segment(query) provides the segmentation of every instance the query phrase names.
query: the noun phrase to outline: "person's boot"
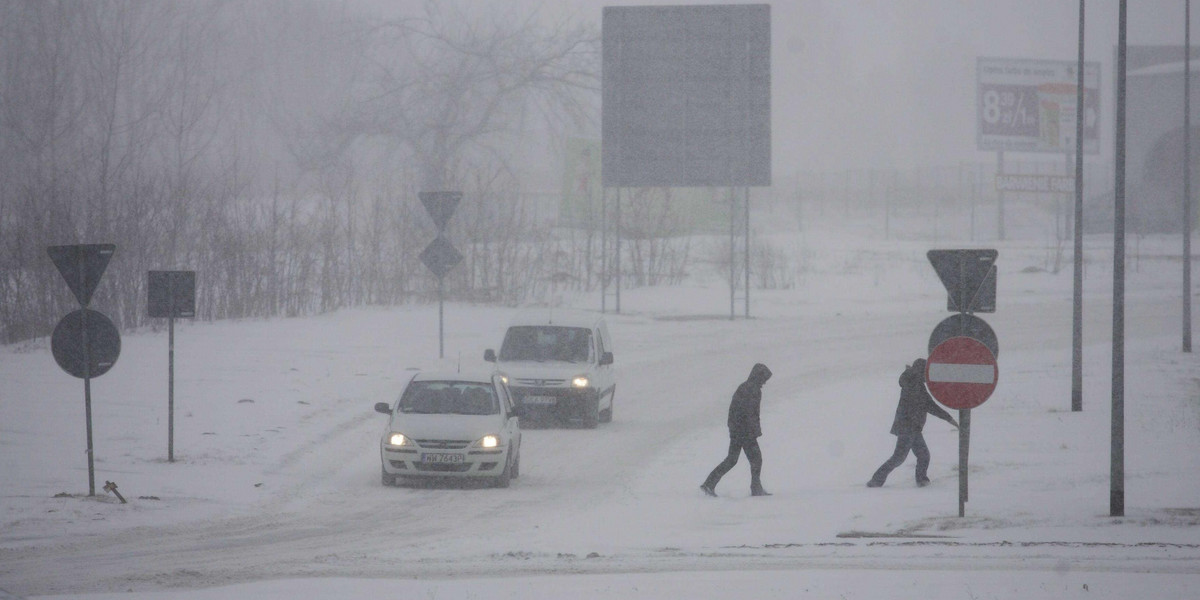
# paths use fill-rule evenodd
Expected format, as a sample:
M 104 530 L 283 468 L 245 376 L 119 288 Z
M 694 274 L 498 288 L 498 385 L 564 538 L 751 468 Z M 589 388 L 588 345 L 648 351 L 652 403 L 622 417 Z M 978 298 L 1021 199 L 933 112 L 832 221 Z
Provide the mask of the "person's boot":
M 773 495 L 766 491 L 760 483 L 752 483 L 751 488 L 751 496 L 768 496 Z
M 700 488 L 707 496 L 716 497 L 715 487 L 719 480 L 714 478 L 715 477 L 711 474 L 700 486 Z

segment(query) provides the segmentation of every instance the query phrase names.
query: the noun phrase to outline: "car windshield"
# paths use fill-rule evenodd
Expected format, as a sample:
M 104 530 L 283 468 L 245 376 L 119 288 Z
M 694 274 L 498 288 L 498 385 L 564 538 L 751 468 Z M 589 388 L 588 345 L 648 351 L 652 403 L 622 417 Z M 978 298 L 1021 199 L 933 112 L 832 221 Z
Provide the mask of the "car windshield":
M 400 403 L 400 412 L 408 414 L 450 414 L 473 415 L 489 415 L 498 413 L 498 404 L 492 387 L 487 384 L 471 382 L 425 381 L 419 381 L 411 384 L 402 397 Z
M 556 326 L 515 326 L 508 329 L 500 351 L 499 361 L 546 361 L 589 362 L 592 358 L 591 330 L 587 328 Z

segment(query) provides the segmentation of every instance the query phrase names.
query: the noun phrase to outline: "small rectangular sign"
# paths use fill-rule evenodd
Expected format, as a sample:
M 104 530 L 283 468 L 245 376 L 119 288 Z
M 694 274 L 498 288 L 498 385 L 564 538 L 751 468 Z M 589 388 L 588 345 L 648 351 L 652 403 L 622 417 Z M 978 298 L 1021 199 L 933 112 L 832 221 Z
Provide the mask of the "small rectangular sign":
M 1002 174 L 997 174 L 995 178 L 996 191 L 1056 193 L 1073 193 L 1075 189 L 1075 178 L 1069 176 Z
M 195 317 L 195 271 L 148 271 L 148 316 L 155 318 Z

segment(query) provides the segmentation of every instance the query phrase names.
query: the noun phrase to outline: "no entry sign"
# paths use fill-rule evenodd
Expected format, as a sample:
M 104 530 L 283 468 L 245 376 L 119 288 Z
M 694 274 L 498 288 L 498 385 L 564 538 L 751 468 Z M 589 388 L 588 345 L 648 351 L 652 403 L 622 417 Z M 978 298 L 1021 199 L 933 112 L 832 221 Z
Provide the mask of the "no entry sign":
M 950 338 L 937 345 L 930 354 L 927 362 L 926 381 L 929 391 L 934 398 L 949 408 L 963 410 L 974 408 L 985 402 L 995 389 L 998 376 L 998 370 L 995 355 L 981 342 L 972 338 L 959 336 Z

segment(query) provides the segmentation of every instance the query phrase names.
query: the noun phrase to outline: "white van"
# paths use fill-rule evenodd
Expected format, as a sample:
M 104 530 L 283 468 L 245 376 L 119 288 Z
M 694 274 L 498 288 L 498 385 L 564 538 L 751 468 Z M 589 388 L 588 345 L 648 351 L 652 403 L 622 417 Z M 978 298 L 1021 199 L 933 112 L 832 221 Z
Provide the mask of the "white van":
M 615 390 L 615 371 L 613 367 L 612 341 L 602 315 L 579 311 L 545 309 L 520 313 L 509 324 L 498 355 L 492 348 L 485 351 L 484 360 L 496 363 L 496 369 L 504 377 L 515 402 L 522 410 L 522 414 L 532 418 L 549 417 L 594 429 L 598 423 L 612 421 Z

